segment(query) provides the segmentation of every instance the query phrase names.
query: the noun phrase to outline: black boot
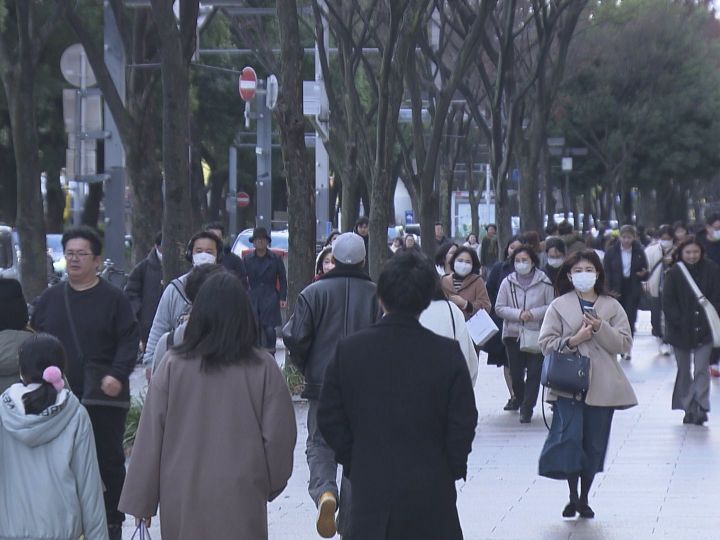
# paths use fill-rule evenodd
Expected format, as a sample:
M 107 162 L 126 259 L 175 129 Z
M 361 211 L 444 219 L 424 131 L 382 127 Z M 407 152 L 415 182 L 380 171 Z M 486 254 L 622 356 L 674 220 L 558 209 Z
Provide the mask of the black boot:
M 109 540 L 122 540 L 122 525 L 114 524 L 116 525 L 109 525 L 108 528 Z

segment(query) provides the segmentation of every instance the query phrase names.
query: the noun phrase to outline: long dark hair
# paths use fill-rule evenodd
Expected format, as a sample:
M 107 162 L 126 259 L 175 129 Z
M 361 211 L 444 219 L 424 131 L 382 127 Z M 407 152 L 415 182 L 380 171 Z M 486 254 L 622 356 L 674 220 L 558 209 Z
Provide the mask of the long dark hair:
M 439 247 L 436 252 L 434 258 L 434 265 L 445 267 L 445 260 L 449 251 L 453 246 L 458 247 L 457 243 L 451 242 L 446 242 Z
M 49 367 L 54 366 L 58 368 L 61 373 L 65 371 L 66 359 L 65 351 L 62 344 L 56 337 L 46 333 L 39 333 L 31 336 L 23 342 L 19 350 L 19 366 L 24 384 L 37 383 L 41 385 L 31 392 L 25 393 L 22 397 L 26 415 L 32 414 L 37 415 L 56 403 L 58 392 L 52 384 L 43 380 L 43 372 Z
M 513 235 L 513 236 L 509 238 L 505 245 L 504 251 L 503 254 L 503 260 L 507 260 L 509 257 L 509 253 L 508 255 L 509 249 L 511 244 L 517 241 L 519 241 L 523 244 L 522 239 L 519 235 Z
M 249 299 L 239 279 L 230 273 L 219 273 L 209 277 L 201 287 L 193 304 L 191 315 L 185 333 L 183 343 L 172 349 L 179 355 L 187 357 L 201 356 L 202 361 L 202 370 L 207 371 L 253 359 L 260 358 L 254 347 L 256 336 L 256 321 Z
M 682 251 L 689 245 L 696 245 L 699 247 L 701 254 L 700 260 L 702 261 L 705 257 L 705 249 L 704 245 L 693 236 L 689 235 L 675 247 L 672 255 L 672 259 L 673 265 L 681 261 L 682 261 Z
M 597 273 L 597 279 L 594 286 L 594 290 L 597 296 L 607 294 L 605 290 L 605 274 L 602 263 L 597 253 L 593 250 L 581 250 L 570 255 L 559 269 L 555 282 L 555 295 L 558 297 L 575 290 L 573 285 L 569 278 L 572 267 L 582 260 L 586 260 L 594 266 Z

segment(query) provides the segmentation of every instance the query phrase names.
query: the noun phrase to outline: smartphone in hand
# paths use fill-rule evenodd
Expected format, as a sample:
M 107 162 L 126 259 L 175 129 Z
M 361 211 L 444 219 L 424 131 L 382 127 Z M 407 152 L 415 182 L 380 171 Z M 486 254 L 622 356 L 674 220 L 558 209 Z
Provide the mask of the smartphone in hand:
M 584 307 L 583 309 L 585 314 L 586 314 L 596 319 L 598 318 L 598 316 L 594 308 L 590 307 Z

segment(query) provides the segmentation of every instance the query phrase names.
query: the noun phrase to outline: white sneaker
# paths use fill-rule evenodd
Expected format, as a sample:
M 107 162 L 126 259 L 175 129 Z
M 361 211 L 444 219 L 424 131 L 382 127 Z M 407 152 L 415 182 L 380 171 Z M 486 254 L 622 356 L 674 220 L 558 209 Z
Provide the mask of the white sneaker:
M 672 350 L 671 346 L 666 343 L 662 343 L 660 346 L 660 354 L 664 356 L 668 356 L 672 354 Z

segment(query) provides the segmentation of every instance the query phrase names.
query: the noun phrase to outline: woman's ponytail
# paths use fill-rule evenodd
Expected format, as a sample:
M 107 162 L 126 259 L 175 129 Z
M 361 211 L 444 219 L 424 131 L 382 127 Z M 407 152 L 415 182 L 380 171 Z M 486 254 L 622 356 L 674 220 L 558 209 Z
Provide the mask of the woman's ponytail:
M 64 382 L 61 370 L 56 365 L 52 365 L 44 369 L 42 377 L 42 381 L 39 388 L 23 395 L 23 402 L 26 414 L 39 414 L 56 402 L 59 391 L 64 388 Z
M 65 366 L 65 352 L 61 343 L 56 337 L 42 333 L 30 337 L 22 345 L 19 351 L 20 371 L 24 384 L 39 383 L 39 387 L 33 391 L 25 393 L 22 398 L 26 414 L 40 414 L 48 408 L 55 404 L 58 394 L 65 386 L 62 370 Z

